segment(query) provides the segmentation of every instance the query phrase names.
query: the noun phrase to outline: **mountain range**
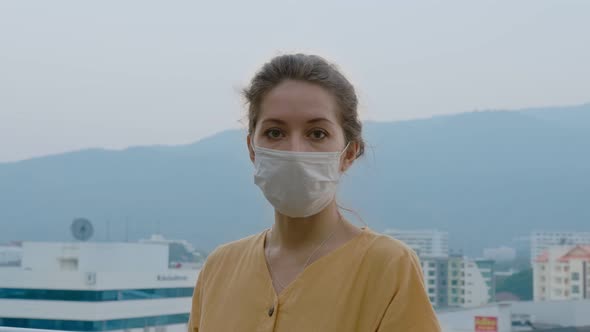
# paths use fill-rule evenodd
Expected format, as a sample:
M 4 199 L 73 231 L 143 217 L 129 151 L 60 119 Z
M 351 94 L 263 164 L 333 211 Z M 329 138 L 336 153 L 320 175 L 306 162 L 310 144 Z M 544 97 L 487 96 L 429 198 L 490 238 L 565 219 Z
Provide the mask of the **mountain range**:
M 483 248 L 503 245 L 526 246 L 517 240 L 537 229 L 590 231 L 590 103 L 578 106 L 538 108 L 507 111 L 489 110 L 434 117 L 429 119 L 392 122 L 369 122 L 364 124 L 364 134 L 368 144 L 367 153 L 343 178 L 339 199 L 342 205 L 357 212 L 372 230 L 381 231 L 389 228 L 408 229 L 430 228 L 449 231 L 451 248 L 477 256 Z M 253 167 L 248 157 L 243 130 L 228 130 L 188 145 L 134 147 L 123 150 L 90 149 L 0 164 L 0 241 L 23 240 L 71 240 L 69 225 L 75 217 L 84 217 L 93 221 L 95 241 L 132 241 L 159 232 L 170 238 L 187 239 L 197 248 L 209 250 L 222 243 L 258 232 L 271 225 L 274 212 L 253 182 Z

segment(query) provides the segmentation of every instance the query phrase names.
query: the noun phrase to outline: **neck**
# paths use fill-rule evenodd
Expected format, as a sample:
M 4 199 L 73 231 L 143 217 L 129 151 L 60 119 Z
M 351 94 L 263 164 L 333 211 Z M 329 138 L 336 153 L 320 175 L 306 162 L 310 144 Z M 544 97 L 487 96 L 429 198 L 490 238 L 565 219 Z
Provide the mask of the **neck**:
M 269 241 L 273 246 L 277 246 L 284 250 L 298 250 L 313 246 L 325 240 L 338 226 L 341 216 L 337 208 L 335 200 L 318 214 L 304 218 L 294 218 L 287 216 L 275 211 L 275 222 L 273 226 Z

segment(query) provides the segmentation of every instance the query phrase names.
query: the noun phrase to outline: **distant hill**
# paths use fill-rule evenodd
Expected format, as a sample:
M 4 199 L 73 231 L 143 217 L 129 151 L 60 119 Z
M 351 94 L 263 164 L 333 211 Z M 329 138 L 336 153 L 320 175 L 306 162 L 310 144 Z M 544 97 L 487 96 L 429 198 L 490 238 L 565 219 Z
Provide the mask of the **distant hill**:
M 579 106 L 509 111 L 482 111 L 411 121 L 365 124 L 365 135 L 370 146 L 365 157 L 344 177 L 341 199 L 343 205 L 355 209 L 374 230 L 389 228 L 435 228 L 450 231 L 452 247 L 476 255 L 482 248 L 511 243 L 512 238 L 528 234 L 532 229 L 561 229 L 590 231 L 590 104 Z M 219 244 L 260 231 L 272 223 L 272 210 L 252 181 L 253 168 L 247 156 L 244 132 L 235 130 L 223 132 L 190 145 L 137 147 L 119 151 L 92 149 L 10 163 L 0 163 L 0 241 L 17 240 L 59 240 L 70 239 L 68 226 L 74 217 L 85 216 L 95 224 L 95 240 L 136 240 L 160 229 L 166 237 L 187 239 L 198 248 L 209 250 Z

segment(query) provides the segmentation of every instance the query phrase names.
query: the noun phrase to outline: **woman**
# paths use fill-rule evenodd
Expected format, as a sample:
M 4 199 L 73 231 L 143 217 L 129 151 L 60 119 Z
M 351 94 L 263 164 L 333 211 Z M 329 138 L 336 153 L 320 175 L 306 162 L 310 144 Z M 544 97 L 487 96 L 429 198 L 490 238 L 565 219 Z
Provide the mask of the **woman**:
M 275 57 L 257 73 L 244 93 L 249 106 L 249 131 L 247 142 L 250 157 L 255 167 L 254 181 L 275 209 L 275 222 L 271 228 L 260 233 L 219 247 L 210 254 L 199 276 L 193 298 L 188 332 L 252 331 L 382 331 L 423 332 L 440 331 L 436 317 L 424 289 L 419 261 L 414 253 L 399 241 L 364 228 L 359 229 L 343 218 L 336 202 L 336 192 L 340 177 L 365 150 L 357 110 L 357 99 L 353 85 L 331 64 L 316 55 L 293 54 Z

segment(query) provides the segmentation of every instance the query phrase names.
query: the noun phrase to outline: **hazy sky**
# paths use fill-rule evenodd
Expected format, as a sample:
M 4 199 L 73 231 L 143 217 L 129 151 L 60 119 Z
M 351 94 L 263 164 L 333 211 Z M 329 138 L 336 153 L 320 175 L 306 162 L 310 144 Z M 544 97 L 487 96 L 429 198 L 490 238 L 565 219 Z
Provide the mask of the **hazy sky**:
M 122 148 L 132 145 L 188 143 L 225 129 L 239 127 L 244 111 L 238 90 L 245 85 L 258 66 L 275 54 L 295 51 L 314 52 L 325 56 L 339 64 L 356 85 L 360 93 L 363 119 L 383 121 L 414 118 L 479 109 L 579 104 L 590 101 L 590 1 L 395 1 L 158 1 L 5 1 L 0 1 L 0 161 L 11 161 L 89 147 Z

